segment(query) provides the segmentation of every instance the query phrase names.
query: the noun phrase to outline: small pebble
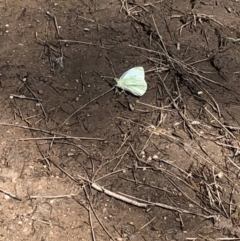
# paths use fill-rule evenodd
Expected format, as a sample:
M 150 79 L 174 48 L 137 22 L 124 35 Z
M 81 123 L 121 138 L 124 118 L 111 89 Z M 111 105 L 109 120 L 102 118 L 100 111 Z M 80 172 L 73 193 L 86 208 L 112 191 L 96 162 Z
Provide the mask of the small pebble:
M 10 200 L 11 198 L 9 195 L 5 194 L 4 196 L 5 200 Z
M 223 178 L 224 174 L 223 172 L 219 172 L 217 175 L 217 176 L 219 179 Z
M 178 42 L 176 46 L 176 48 L 179 52 L 180 50 L 180 43 Z
M 38 92 L 39 94 L 43 94 L 45 92 L 43 90 L 39 90 Z
M 200 122 L 198 121 L 192 121 L 191 124 L 194 125 L 200 125 Z
M 147 159 L 147 163 L 148 162 L 152 161 L 152 157 L 150 155 Z
M 129 104 L 129 109 L 132 111 L 134 111 L 134 107 L 130 102 Z
M 230 7 L 226 7 L 226 11 L 227 10 L 229 14 L 230 12 L 231 14 L 232 10 Z
M 156 155 L 153 155 L 152 159 L 154 160 L 158 160 L 159 156 L 158 158 L 158 155 L 154 154 Z

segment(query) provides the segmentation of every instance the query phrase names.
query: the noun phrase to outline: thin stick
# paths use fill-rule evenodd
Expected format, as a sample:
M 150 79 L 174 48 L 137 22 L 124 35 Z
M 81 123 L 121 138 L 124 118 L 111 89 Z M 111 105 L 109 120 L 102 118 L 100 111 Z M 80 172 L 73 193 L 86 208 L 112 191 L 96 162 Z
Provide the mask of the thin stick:
M 217 121 L 228 134 L 235 139 L 237 138 L 222 124 L 210 111 L 206 108 L 208 107 L 203 108 L 212 116 L 215 121 Z
M 19 201 L 21 201 L 21 199 L 15 195 L 5 190 L 1 189 L 0 188 L 0 192 L 4 193 L 6 195 L 10 196 L 10 197 Z
M 45 41 L 38 37 L 38 33 L 36 32 L 35 31 L 35 36 L 40 43 L 41 44 L 47 46 L 47 47 L 55 52 L 59 53 L 59 52 L 56 48 L 52 46 L 46 41 Z
M 24 129 L 30 130 L 37 131 L 53 135 L 58 135 L 62 136 L 66 138 L 74 139 L 78 140 L 79 138 L 81 141 L 81 137 L 76 137 L 68 135 L 63 134 L 58 132 L 54 132 L 42 129 L 26 126 L 14 125 L 16 124 L 2 123 L 0 121 L 0 125 L 9 126 L 11 126 Z M 104 141 L 104 139 L 98 138 L 91 138 L 83 137 L 83 140 L 91 140 Z M 53 138 L 56 139 L 56 137 Z
M 49 159 L 47 158 L 41 149 L 38 143 L 36 142 L 37 147 L 39 151 L 42 156 L 43 159 L 45 160 L 49 167 L 50 167 Z
M 164 107 L 160 107 L 145 103 L 140 101 L 136 101 L 137 104 L 139 104 L 149 107 L 153 108 L 157 110 L 160 110 L 172 112 L 174 110 L 170 110 L 166 108 L 170 108 L 172 104 L 171 102 L 169 105 L 168 105 Z M 179 97 L 179 96 L 175 99 L 176 101 Z
M 85 193 L 89 203 L 91 209 L 96 218 L 103 229 L 107 234 L 113 241 L 115 240 L 103 224 L 96 213 L 91 202 L 88 194 L 85 187 L 83 187 Z
M 117 159 L 123 155 L 118 155 L 120 156 L 117 156 L 113 158 L 112 159 L 107 161 L 99 166 L 99 167 L 94 174 L 92 180 L 95 180 L 95 176 L 96 177 L 98 173 L 102 168 L 103 167 L 109 163 L 115 160 L 116 159 Z
M 169 192 L 166 188 L 161 188 L 157 186 L 152 185 L 147 183 L 145 183 L 135 180 L 121 177 L 121 179 L 131 182 L 135 184 L 137 184 L 143 186 L 151 187 L 151 188 L 159 190 L 163 192 L 170 193 L 168 194 L 174 195 L 174 192 L 173 194 L 170 190 Z M 132 170 L 132 167 L 131 168 Z
M 103 176 L 93 181 L 96 182 L 97 182 L 107 177 L 115 174 L 120 172 L 124 172 L 126 170 L 124 169 L 119 169 L 121 170 L 114 171 Z
M 10 94 L 10 99 L 16 98 L 30 100 L 38 102 L 42 100 L 30 97 L 24 95 L 20 95 Z
M 219 206 L 223 208 L 222 209 L 224 212 L 227 218 L 229 218 L 232 216 L 228 216 L 228 214 L 225 208 L 221 199 L 220 193 L 219 192 L 219 188 L 221 188 L 222 189 L 218 183 L 217 185 L 216 177 L 217 175 L 215 174 L 214 167 L 212 167 L 213 178 L 214 180 L 215 191 L 217 195 L 216 196 L 217 201 Z M 216 201 L 215 202 L 216 204 Z
M 59 39 L 60 38 L 60 34 L 58 25 L 57 20 L 55 16 L 56 15 L 51 14 L 48 10 L 46 13 L 46 14 L 53 19 L 55 28 L 57 33 L 57 38 Z
M 128 146 L 125 151 L 122 155 L 120 159 L 116 165 L 113 169 L 113 171 L 115 171 L 121 162 L 124 156 L 125 156 L 129 149 L 129 146 Z
M 127 138 L 126 136 L 118 149 L 115 153 L 115 154 L 119 154 L 118 153 L 126 143 L 130 137 L 130 135 L 127 136 Z M 126 154 L 127 149 L 125 152 Z M 126 135 L 126 134 L 125 133 L 125 135 Z
M 91 216 L 92 211 L 93 210 L 89 209 L 89 218 L 91 229 L 92 237 L 93 241 L 96 241 L 95 236 L 95 234 L 92 220 L 92 214 Z
M 58 141 L 54 141 L 55 144 L 62 144 L 71 145 L 81 150 L 82 151 L 89 157 L 90 155 L 87 150 L 80 145 L 74 144 L 76 143 L 68 142 Z
M 240 238 L 216 238 L 216 240 L 223 241 L 233 241 L 240 240 Z
M 64 170 L 52 160 L 49 158 L 48 157 L 48 161 L 49 161 L 56 167 L 61 171 L 72 180 L 77 183 L 78 183 L 80 182 Z M 91 181 L 83 177 L 78 175 L 80 179 L 81 178 L 84 182 L 85 181 L 89 183 Z
M 69 136 L 70 137 L 61 136 L 63 137 L 59 136 L 56 136 L 52 137 L 42 137 L 30 138 L 32 137 L 28 138 L 21 138 L 16 140 L 18 141 L 22 141 L 37 140 L 54 140 L 52 141 L 59 139 L 57 140 L 62 139 L 72 139 L 87 140 L 95 140 L 102 141 L 105 139 L 95 138 L 81 137 L 77 137 Z
M 91 208 L 88 208 L 89 218 L 91 230 L 92 238 L 93 241 L 96 241 L 95 236 L 93 225 L 91 213 L 92 212 Z M 89 203 L 90 207 L 91 207 L 90 203 L 91 203 L 89 196 L 89 194 L 88 194 L 86 189 L 84 185 L 83 187 L 84 191 Z
M 141 227 L 140 227 L 138 231 L 139 231 L 147 226 L 151 223 L 157 218 L 155 217 L 153 218 L 147 223 Z
M 212 215 L 207 216 L 205 215 L 200 213 L 196 213 L 183 209 L 175 207 L 160 203 L 149 202 L 149 201 L 137 198 L 130 195 L 129 195 L 119 192 L 120 195 L 123 195 L 127 197 L 137 199 L 135 200 L 141 201 L 145 204 L 156 206 L 166 209 L 179 212 L 180 213 L 184 213 L 188 214 L 195 215 L 206 218 L 207 219 L 213 218 L 216 216 Z
M 184 120 L 187 125 L 189 129 L 189 133 L 192 135 L 190 132 L 190 130 L 191 130 L 197 134 L 199 136 L 201 136 L 201 134 L 196 131 L 190 123 L 186 116 L 178 107 L 178 106 L 174 100 L 174 99 L 171 94 L 164 81 L 164 79 L 163 81 L 161 77 L 159 74 L 159 79 L 160 79 L 162 84 L 168 95 L 173 103 L 174 108 L 176 109 L 183 120 Z
M 131 204 L 135 206 L 143 208 L 147 208 L 149 206 L 145 203 L 141 203 L 126 197 L 125 197 L 120 194 L 115 193 L 107 189 L 106 189 L 95 183 L 92 183 L 91 187 L 100 192 L 102 192 L 109 196 L 114 197 L 114 198 L 125 202 L 129 204 Z
M 31 220 L 45 224 L 49 225 L 50 226 L 54 225 L 50 222 L 45 221 L 33 218 L 30 218 Z M 28 218 L 28 217 L 27 216 L 27 218 Z
M 67 194 L 65 195 L 50 196 L 38 196 L 34 195 L 29 197 L 29 199 L 36 199 L 40 198 L 45 199 L 54 199 L 67 198 L 71 198 L 72 196 L 76 196 L 80 194 Z
M 182 230 L 185 226 L 182 218 L 182 216 L 179 212 L 179 215 L 178 213 L 180 221 L 181 225 Z
M 95 183 L 92 183 L 91 187 L 98 191 L 102 192 L 109 196 L 113 197 L 117 199 L 133 205 L 138 206 L 136 207 L 146 208 L 150 205 L 151 206 L 157 206 L 166 209 L 176 211 L 180 213 L 183 213 L 195 215 L 206 218 L 207 219 L 212 218 L 215 216 L 213 215 L 207 216 L 203 214 L 199 213 L 194 213 L 190 211 L 184 209 L 178 208 L 164 204 L 160 203 L 149 202 L 149 201 L 137 198 L 120 192 L 118 194 L 111 191 L 102 187 Z M 137 201 L 142 201 L 140 202 Z
M 88 19 L 79 15 L 77 15 L 77 17 L 82 19 L 86 21 L 88 21 L 94 23 L 96 21 L 92 19 Z
M 161 42 L 162 46 L 166 56 L 167 56 L 168 59 L 172 66 L 173 68 L 174 66 L 174 65 L 169 55 L 163 40 L 162 36 L 160 34 L 155 21 L 154 17 L 152 15 L 152 19 L 156 30 L 159 38 Z
M 67 118 L 65 120 L 59 127 L 59 129 L 64 125 L 65 125 L 67 121 L 77 113 L 88 105 L 100 98 L 110 92 L 115 88 L 115 86 L 113 87 L 107 91 L 91 100 L 91 101 L 85 104 L 78 109 L 74 112 Z
M 55 16 L 56 15 L 51 14 L 48 10 L 46 13 L 46 14 L 53 19 L 54 24 L 57 34 L 57 38 L 59 41 L 60 37 L 60 33 L 58 24 L 57 19 Z M 61 42 L 59 42 L 59 44 L 61 56 L 63 59 L 63 52 L 61 44 Z
M 165 175 L 165 179 L 166 177 L 176 189 L 188 200 L 195 204 L 195 205 L 199 207 L 209 214 L 213 215 L 208 209 L 203 206 L 202 206 L 195 201 L 191 198 L 184 192 L 178 187 L 179 186 L 175 184 L 175 182 Z
M 87 42 L 74 40 L 68 40 L 58 39 L 59 42 L 70 43 L 74 43 L 87 45 L 96 46 L 100 48 L 106 49 L 110 50 L 111 49 L 97 44 L 95 44 L 91 42 Z
M 232 164 L 234 166 L 239 170 L 240 170 L 240 168 L 235 162 L 234 163 L 228 155 L 227 158 Z

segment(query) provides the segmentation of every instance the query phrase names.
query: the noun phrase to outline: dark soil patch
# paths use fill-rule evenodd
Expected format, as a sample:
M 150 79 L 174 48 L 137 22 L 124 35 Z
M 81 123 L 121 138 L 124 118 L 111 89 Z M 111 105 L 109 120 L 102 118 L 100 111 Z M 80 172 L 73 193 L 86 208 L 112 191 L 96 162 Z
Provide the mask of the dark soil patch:
M 89 1 L 34 1 L 25 0 L 21 1 L 0 1 L 0 110 L 0 157 L 1 225 L 0 240 L 95 240 L 148 240 L 215 240 L 239 238 L 239 121 L 240 117 L 239 104 L 240 98 L 239 75 L 239 17 L 240 9 L 238 1 L 184 1 L 161 1 L 154 3 L 143 1 Z M 113 90 L 87 105 L 70 118 L 73 113 L 84 105 L 112 88 L 115 84 L 114 78 L 135 66 L 144 66 L 148 90 L 140 99 L 128 93 L 117 94 Z M 101 186 L 102 192 L 93 189 L 92 182 Z

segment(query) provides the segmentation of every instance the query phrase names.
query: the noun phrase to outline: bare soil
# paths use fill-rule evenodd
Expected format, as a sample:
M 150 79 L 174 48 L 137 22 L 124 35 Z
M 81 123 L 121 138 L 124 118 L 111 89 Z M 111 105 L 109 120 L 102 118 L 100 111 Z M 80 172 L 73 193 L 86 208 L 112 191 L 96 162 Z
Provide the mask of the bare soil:
M 195 1 L 179 0 L 150 2 L 146 1 L 74 0 L 53 2 L 48 0 L 23 1 L 0 0 L 0 188 L 0 240 L 29 240 L 33 241 L 86 240 L 150 241 L 165 240 L 240 240 L 239 156 L 240 100 L 240 44 L 240 2 L 227 0 L 217 1 L 209 0 Z M 126 92 L 120 94 L 111 89 L 115 84 L 114 77 L 119 77 L 127 70 L 136 66 L 144 66 L 148 88 L 145 95 L 137 97 Z

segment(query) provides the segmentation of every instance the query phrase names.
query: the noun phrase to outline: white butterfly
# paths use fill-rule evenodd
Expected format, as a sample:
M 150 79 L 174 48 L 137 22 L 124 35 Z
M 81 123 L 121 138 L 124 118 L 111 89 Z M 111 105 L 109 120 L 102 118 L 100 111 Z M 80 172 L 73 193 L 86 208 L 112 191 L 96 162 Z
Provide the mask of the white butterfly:
M 145 73 L 143 67 L 134 67 L 125 72 L 120 78 L 120 79 L 115 78 L 115 79 L 117 82 L 117 84 L 115 86 L 123 90 L 129 91 L 130 92 L 134 95 L 136 96 L 140 96 L 144 95 L 147 89 L 147 84 L 145 80 Z

